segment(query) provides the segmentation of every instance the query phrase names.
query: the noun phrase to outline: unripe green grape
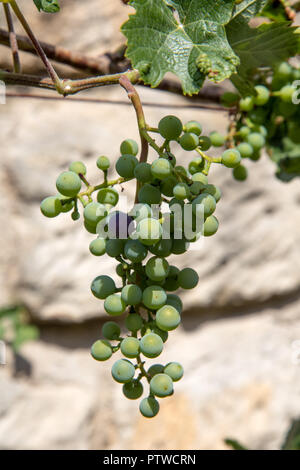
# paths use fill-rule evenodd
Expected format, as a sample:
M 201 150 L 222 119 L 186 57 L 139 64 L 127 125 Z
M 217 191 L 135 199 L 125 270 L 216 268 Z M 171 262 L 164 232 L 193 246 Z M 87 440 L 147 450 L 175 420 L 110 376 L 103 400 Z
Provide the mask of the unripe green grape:
M 210 184 L 204 186 L 204 192 L 209 194 L 213 196 L 215 199 L 217 203 L 218 203 L 222 196 L 222 194 L 220 188 L 214 185 Z
M 153 178 L 151 170 L 151 166 L 150 164 L 145 162 L 140 162 L 142 163 L 138 163 L 134 169 L 134 175 L 136 179 L 140 182 L 145 183 L 151 182 Z
M 169 206 L 171 210 L 172 206 L 177 205 L 178 205 L 182 208 L 183 208 L 185 204 L 183 200 L 180 200 L 174 197 L 175 198 L 172 198 L 169 202 Z
M 184 373 L 183 367 L 177 362 L 170 362 L 165 366 L 164 371 L 165 374 L 169 375 L 173 382 L 175 382 L 179 381 L 182 377 Z
M 196 121 L 188 121 L 184 127 L 184 131 L 188 133 L 192 133 L 198 136 L 200 136 L 202 132 L 202 127 L 200 123 Z
M 257 93 L 257 95 L 258 96 L 254 97 L 254 101 L 255 105 L 260 106 L 264 106 L 269 100 L 270 96 L 270 92 L 267 87 L 266 87 L 262 85 L 254 86 Z
M 176 177 L 172 176 L 168 177 L 161 181 L 160 188 L 162 194 L 168 197 L 172 197 L 173 195 L 173 190 L 176 185 L 177 185 L 178 181 Z
M 172 243 L 172 253 L 178 255 L 185 253 L 188 249 L 190 244 L 188 243 L 186 239 L 174 239 Z
M 183 127 L 181 122 L 177 117 L 170 115 L 168 115 L 161 119 L 158 125 L 159 132 L 163 138 L 164 137 L 167 140 L 177 140 L 181 133 L 183 129 Z
M 80 214 L 77 210 L 75 211 L 71 214 L 72 221 L 73 220 L 75 221 L 80 219 Z
M 192 181 L 197 182 L 203 183 L 203 185 L 207 185 L 208 184 L 208 180 L 207 176 L 200 172 L 199 172 L 192 175 Z
M 77 174 L 71 171 L 66 171 L 62 173 L 61 173 L 57 179 L 56 181 L 56 185 L 57 189 L 62 195 L 70 197 L 76 197 L 79 192 L 81 188 L 81 180 Z
M 141 382 L 137 380 L 132 381 L 124 384 L 122 390 L 125 397 L 129 399 L 133 400 L 137 399 L 141 397 L 143 393 L 143 386 Z
M 123 155 L 117 160 L 116 165 L 116 170 L 120 176 L 126 178 L 126 179 L 130 179 L 134 178 L 134 170 L 136 166 L 138 163 L 138 161 L 136 157 L 132 155 L 126 154 L 127 155 Z
M 52 218 L 58 216 L 62 211 L 62 206 L 61 201 L 59 197 L 51 196 L 46 198 L 41 202 L 40 209 L 42 213 L 45 217 Z
M 173 166 L 175 166 L 177 161 L 176 162 L 176 157 L 170 152 L 166 152 L 162 154 L 161 158 L 163 158 L 169 161 L 172 165 Z
M 123 254 L 124 248 L 124 240 L 120 239 L 107 239 L 106 242 L 106 251 L 107 255 L 113 258 L 116 258 Z
M 203 185 L 203 183 L 196 181 L 197 182 L 193 182 L 189 187 L 190 191 L 192 195 L 199 195 L 202 190 L 204 189 L 205 185 Z
M 124 359 L 120 359 L 113 364 L 112 369 L 112 377 L 119 383 L 125 383 L 130 382 L 133 378 L 135 374 L 135 369 L 133 365 L 130 361 Z
M 128 267 L 125 263 L 119 263 L 116 268 L 116 272 L 118 276 L 122 277 L 126 276 L 126 274 Z
M 169 256 L 170 256 L 172 247 L 172 240 L 170 239 L 162 239 L 157 243 L 149 247 L 149 251 L 156 256 L 165 258 Z
M 112 350 L 111 346 L 109 342 L 105 340 L 98 340 L 92 345 L 91 350 L 91 354 L 93 358 L 99 361 L 104 361 L 109 359 L 112 355 Z
M 238 131 L 238 135 L 239 135 L 243 138 L 241 139 L 245 139 L 250 132 L 251 132 L 250 128 L 246 126 L 242 126 Z
M 118 316 L 122 314 L 123 314 L 126 309 L 127 305 L 126 304 L 119 294 L 111 294 L 105 299 L 104 304 L 104 308 L 107 313 L 112 316 Z
M 160 239 L 162 235 L 162 228 L 160 222 L 157 220 L 152 218 L 148 218 L 140 221 L 137 226 L 136 231 L 137 235 L 142 243 L 146 245 L 153 245 L 157 243 Z
M 189 196 L 190 198 L 190 191 L 188 185 L 185 183 L 179 183 L 174 187 L 173 192 L 173 194 L 176 199 L 183 200 L 188 198 Z
M 143 292 L 143 294 L 142 299 L 144 306 L 150 310 L 157 310 L 163 306 L 166 303 L 167 297 L 165 290 L 161 287 L 156 285 L 154 285 L 147 287 Z
M 167 276 L 169 271 L 169 264 L 166 259 L 157 257 L 152 257 L 147 261 L 145 269 L 146 273 L 147 276 L 152 280 L 156 282 L 156 281 L 160 281 L 164 280 Z
M 180 272 L 178 276 L 178 279 L 180 287 L 184 289 L 193 289 L 197 285 L 199 281 L 199 277 L 197 273 L 194 269 L 190 268 L 185 268 L 180 271 Z
M 282 62 L 276 66 L 274 73 L 274 78 L 285 81 L 289 81 L 292 75 L 292 67 L 286 62 Z
M 250 158 L 253 161 L 258 161 L 260 159 L 261 155 L 259 150 L 256 150 Z
M 86 167 L 83 162 L 77 161 L 76 162 L 72 162 L 69 167 L 69 171 L 71 171 L 77 174 L 77 175 L 82 174 L 82 175 L 86 175 L 87 170 Z
M 156 187 L 150 184 L 147 183 L 143 185 L 138 194 L 138 199 L 140 203 L 146 203 L 151 205 L 156 204 L 160 204 L 161 200 L 161 194 L 160 190 Z
M 142 299 L 142 291 L 138 285 L 132 284 L 127 284 L 122 288 L 121 295 L 122 298 L 127 305 L 136 305 L 140 303 Z
M 248 113 L 248 118 L 254 123 L 259 125 L 263 124 L 266 120 L 267 110 L 264 108 L 256 108 L 254 109 Z
M 180 177 L 184 178 L 188 177 L 188 174 L 186 168 L 180 165 L 179 165 L 174 168 L 176 172 Z
M 105 254 L 106 252 L 106 240 L 102 238 L 99 237 L 91 242 L 89 246 L 89 249 L 92 254 L 96 256 L 101 256 Z
M 278 105 L 278 113 L 283 116 L 283 117 L 288 118 L 292 116 L 296 113 L 297 109 L 297 106 L 292 103 L 281 101 L 280 101 Z
M 171 331 L 177 328 L 181 321 L 181 318 L 179 313 L 176 308 L 170 305 L 166 304 L 157 311 L 155 320 L 157 325 L 161 330 L 166 331 Z
M 133 337 L 128 337 L 124 339 L 123 339 L 121 343 L 121 348 L 120 346 L 121 351 L 124 356 L 129 358 L 133 358 L 137 357 L 140 351 L 140 347 L 138 338 Z
M 224 151 L 222 155 L 222 164 L 229 168 L 233 168 L 240 164 L 241 160 L 241 156 L 238 150 L 234 149 L 229 149 L 225 151 Z M 252 144 L 252 142 L 248 141 L 250 144 L 251 146 Z M 249 136 L 252 134 L 249 134 L 248 138 L 249 140 Z
M 126 258 L 127 258 L 134 263 L 139 263 L 145 259 L 147 255 L 147 250 L 145 246 L 138 240 L 127 240 L 125 244 L 124 250 L 124 254 Z
M 204 230 L 204 236 L 210 236 L 214 235 L 217 231 L 219 226 L 219 223 L 216 217 L 212 215 L 207 218 L 204 223 L 204 227 L 203 232 Z
M 87 231 L 92 234 L 96 234 L 97 232 L 97 223 L 92 223 L 86 220 L 84 220 L 84 226 Z
M 216 208 L 216 201 L 214 197 L 210 194 L 204 192 L 200 195 L 195 198 L 192 203 L 192 210 L 194 215 L 197 215 L 198 205 L 203 205 L 204 215 L 206 217 L 210 216 L 215 210 Z
M 254 107 L 254 98 L 253 96 L 249 96 L 249 97 L 242 98 L 239 103 L 240 110 L 243 111 L 247 112 L 251 111 Z
M 74 208 L 74 201 L 68 202 L 69 203 L 65 203 L 63 202 L 70 199 L 70 198 L 66 196 L 62 195 L 58 193 L 56 197 L 57 197 L 60 199 L 61 203 L 61 212 L 66 213 L 70 211 Z
M 210 134 L 210 138 L 211 144 L 215 147 L 220 147 L 224 145 L 225 141 L 225 137 L 223 136 L 219 133 L 215 131 L 211 133 Z
M 199 144 L 199 139 L 198 135 L 195 134 L 190 132 L 185 132 L 180 138 L 179 142 L 182 148 L 187 151 L 191 151 L 195 149 Z
M 253 147 L 248 143 L 246 142 L 242 142 L 244 143 L 240 143 L 236 148 L 239 152 L 242 158 L 249 158 L 253 155 L 254 151 Z
M 97 162 L 96 163 L 98 168 L 103 171 L 107 171 L 108 170 L 110 166 L 110 162 L 108 158 L 109 157 L 104 156 L 100 156 L 97 160 Z
M 160 364 L 155 364 L 151 365 L 147 372 L 151 377 L 151 378 L 160 373 L 163 373 L 164 369 L 164 366 Z
M 128 330 L 134 332 L 134 333 L 140 330 L 143 326 L 143 321 L 142 317 L 138 314 L 134 313 L 128 315 L 125 320 L 125 325 Z
M 206 136 L 200 136 L 199 139 L 199 148 L 203 151 L 207 151 L 211 147 L 212 143 L 210 138 Z
M 111 340 L 118 340 L 120 336 L 121 332 L 121 330 L 118 324 L 112 321 L 107 321 L 109 322 L 105 322 L 102 327 L 102 334 L 106 339 Z
M 150 384 L 150 389 L 153 394 L 161 398 L 171 395 L 173 391 L 173 382 L 170 376 L 164 373 L 160 373 L 162 374 L 157 374 L 151 379 Z
M 296 91 L 296 89 L 294 86 L 290 85 L 286 85 L 278 92 L 277 92 L 283 102 L 290 103 L 292 103 L 292 98 Z
M 160 355 L 163 349 L 163 342 L 160 336 L 154 333 L 149 333 L 147 334 L 141 338 L 140 343 L 140 350 L 144 356 L 148 357 L 149 358 L 154 358 Z
M 163 286 L 166 291 L 174 291 L 178 289 L 179 287 L 178 279 L 178 275 L 180 271 L 176 266 L 170 266 L 168 275 Z M 172 240 L 171 243 L 172 245 Z
M 158 178 L 158 179 L 162 180 L 172 175 L 173 168 L 171 163 L 167 160 L 163 158 L 159 158 L 155 160 L 154 161 L 151 166 L 151 172 L 154 178 Z
M 103 275 L 96 277 L 93 281 L 91 285 L 91 290 L 94 296 L 98 298 L 99 299 L 104 299 L 108 296 L 112 294 L 116 291 L 116 288 L 114 280 L 110 277 L 106 275 Z
M 166 304 L 172 306 L 181 314 L 183 309 L 183 304 L 179 296 L 175 294 L 168 294 L 167 297 Z
M 199 172 L 203 169 L 204 165 L 204 160 L 201 158 L 203 157 L 195 157 L 189 164 L 188 169 L 191 175 L 195 174 Z
M 144 398 L 141 402 L 139 408 L 140 411 L 143 416 L 149 418 L 155 417 L 158 414 L 159 410 L 159 405 L 158 401 L 154 398 L 150 396 L 151 397 Z
M 247 137 L 247 142 L 253 147 L 254 151 L 260 150 L 265 144 L 265 138 L 261 134 L 254 132 L 256 133 L 250 133 Z
M 157 334 L 162 340 L 164 344 L 167 341 L 168 337 L 168 332 L 166 331 L 161 330 L 157 325 L 153 325 L 155 326 L 151 326 L 151 332 Z
M 97 225 L 98 222 L 107 216 L 107 211 L 104 205 L 96 202 L 90 202 L 84 209 L 83 215 L 85 220 L 88 224 L 92 224 Z
M 241 181 L 247 180 L 248 172 L 246 167 L 242 165 L 238 165 L 237 167 L 233 169 L 233 176 L 236 180 Z
M 119 200 L 119 195 L 117 191 L 115 189 L 111 188 L 103 188 L 98 191 L 97 196 L 97 201 L 102 204 L 108 204 L 113 207 L 116 206 Z
M 138 145 L 136 141 L 132 139 L 127 139 L 123 141 L 120 146 L 120 151 L 122 155 L 128 154 L 136 156 L 138 152 Z

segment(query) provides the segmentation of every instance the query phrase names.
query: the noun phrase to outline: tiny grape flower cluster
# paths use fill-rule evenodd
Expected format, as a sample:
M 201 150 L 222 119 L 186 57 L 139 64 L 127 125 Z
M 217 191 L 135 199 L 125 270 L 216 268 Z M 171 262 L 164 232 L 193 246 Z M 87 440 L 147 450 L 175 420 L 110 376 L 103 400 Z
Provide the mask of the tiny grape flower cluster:
M 86 166 L 81 162 L 72 162 L 68 170 L 58 176 L 56 183 L 58 193 L 43 200 L 40 208 L 44 216 L 52 218 L 64 212 L 71 212 L 73 221 L 80 218 L 79 204 L 83 205 L 83 221 L 86 231 L 98 236 L 90 243 L 89 250 L 94 256 L 101 257 L 105 254 L 117 260 L 116 273 L 119 283 L 108 275 L 99 275 L 92 281 L 91 291 L 96 298 L 104 301 L 104 308 L 109 317 L 118 317 L 125 314 L 126 335 L 122 334 L 119 324 L 114 321 L 105 322 L 102 328 L 102 339 L 98 339 L 91 347 L 92 357 L 99 361 L 106 361 L 119 351 L 124 356 L 113 364 L 111 371 L 114 380 L 123 385 L 123 394 L 130 400 L 140 399 L 144 392 L 143 380 L 148 383 L 148 392 L 140 403 L 140 411 L 143 416 L 150 418 L 158 414 L 159 408 L 158 399 L 173 395 L 174 384 L 183 377 L 183 367 L 177 362 L 171 362 L 165 365 L 158 363 L 147 367 L 144 358 L 156 359 L 161 353 L 170 333 L 180 325 L 183 306 L 181 299 L 175 292 L 179 289 L 194 289 L 200 278 L 195 270 L 188 267 L 180 270 L 166 259 L 171 255 L 180 255 L 186 253 L 191 243 L 195 243 L 202 236 L 209 237 L 217 232 L 219 224 L 214 212 L 221 197 L 220 189 L 207 181 L 211 163 L 219 163 L 232 169 L 240 164 L 241 156 L 237 149 L 228 149 L 219 157 L 210 157 L 205 153 L 212 145 L 217 146 L 224 143 L 217 133 L 212 133 L 210 137 L 202 135 L 202 127 L 198 121 L 190 121 L 184 125 L 177 117 L 169 115 L 160 120 L 157 128 L 148 127 L 144 134 L 148 143 L 158 154 L 152 163 L 137 160 L 138 144 L 132 139 L 124 140 L 120 147 L 121 155 L 114 166 L 119 176 L 116 180 L 107 180 L 111 161 L 105 156 L 98 157 L 97 166 L 103 173 L 103 182 L 93 187 L 86 178 Z M 136 179 L 136 205 L 127 213 L 115 210 L 120 197 L 114 186 Z M 176 158 L 170 148 L 174 144 L 189 152 L 194 151 L 198 154 L 188 161 L 187 168 L 177 165 Z M 157 134 L 162 141 L 160 147 L 148 133 Z M 162 203 L 169 209 L 162 213 Z M 187 211 L 189 217 L 181 216 Z

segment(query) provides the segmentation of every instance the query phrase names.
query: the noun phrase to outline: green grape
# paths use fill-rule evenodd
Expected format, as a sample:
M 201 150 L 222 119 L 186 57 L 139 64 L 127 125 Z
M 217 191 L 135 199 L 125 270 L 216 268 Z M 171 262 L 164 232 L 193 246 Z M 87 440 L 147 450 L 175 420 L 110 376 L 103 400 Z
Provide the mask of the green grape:
M 174 239 L 172 243 L 172 253 L 178 255 L 185 253 L 188 250 L 189 246 L 189 242 L 187 242 L 187 240 L 183 238 L 184 239 Z
M 206 136 L 200 136 L 199 139 L 199 148 L 203 151 L 207 151 L 211 147 L 212 143 L 210 138 Z
M 98 224 L 89 222 L 86 220 L 84 220 L 84 226 L 89 233 L 96 234 L 97 232 L 97 225 Z
M 161 374 L 157 374 L 151 379 L 150 384 L 150 391 L 155 395 L 161 398 L 171 395 L 173 391 L 173 382 L 170 376 L 164 373 L 159 373 Z
M 254 109 L 248 113 L 248 118 L 254 123 L 258 125 L 259 125 L 263 124 L 266 120 L 267 110 L 264 108 L 256 108 Z
M 164 137 L 167 140 L 177 140 L 181 133 L 183 129 L 183 127 L 181 122 L 177 117 L 170 115 L 168 115 L 161 119 L 158 125 L 159 132 L 163 138 Z
M 295 94 L 296 90 L 296 88 L 292 85 L 285 85 L 280 91 L 276 92 L 283 102 L 288 103 L 292 103 L 293 95 Z
M 161 330 L 160 328 L 155 325 L 151 327 L 151 332 L 155 333 L 156 334 L 161 338 L 164 343 L 167 341 L 168 337 L 168 332 L 166 331 Z
M 91 290 L 94 296 L 98 298 L 99 299 L 104 299 L 108 296 L 114 293 L 115 293 L 116 289 L 115 283 L 113 279 L 106 275 L 103 275 L 96 277 L 93 281 L 91 285 Z
M 162 194 L 168 197 L 172 197 L 174 188 L 177 184 L 178 182 L 177 178 L 173 176 L 171 176 L 161 181 L 160 188 Z
M 61 203 L 61 212 L 66 213 L 70 211 L 74 208 L 74 201 L 69 202 L 65 203 L 63 203 L 71 198 L 64 196 L 58 193 L 56 197 L 57 197 L 60 199 Z
M 278 105 L 278 113 L 284 117 L 288 118 L 292 116 L 296 113 L 297 109 L 297 106 L 292 103 L 281 101 L 280 101 Z M 263 134 L 265 137 L 267 136 Z
M 188 198 L 189 196 L 190 198 L 190 191 L 188 185 L 185 183 L 179 183 L 174 187 L 173 192 L 173 194 L 176 199 L 183 200 Z
M 241 181 L 243 181 L 247 179 L 248 174 L 247 169 L 246 167 L 242 165 L 239 165 L 233 169 L 233 176 L 236 180 Z
M 193 182 L 189 187 L 190 191 L 192 195 L 199 195 L 202 190 L 203 190 L 205 186 L 201 182 L 197 181 L 195 182 Z
M 104 304 L 104 308 L 107 313 L 112 316 L 118 316 L 122 314 L 123 314 L 126 309 L 127 305 L 126 304 L 119 294 L 110 294 L 105 300 Z
M 215 198 L 216 202 L 218 203 L 222 196 L 221 190 L 218 187 L 211 184 L 207 184 L 209 185 L 205 185 L 204 189 L 205 193 L 207 193 L 211 195 Z
M 151 377 L 151 378 L 160 373 L 163 373 L 164 369 L 164 366 L 160 364 L 155 364 L 151 365 L 147 372 Z
M 166 291 L 174 291 L 178 289 L 179 287 L 178 278 L 179 270 L 178 268 L 174 266 L 170 266 L 168 275 L 163 286 Z
M 187 171 L 184 167 L 179 165 L 180 166 L 176 166 L 175 169 L 176 173 L 181 177 L 184 178 L 188 177 L 188 175 Z
M 113 207 L 116 206 L 119 200 L 119 195 L 117 191 L 115 189 L 111 188 L 103 188 L 98 191 L 97 196 L 97 201 L 102 204 L 108 204 Z
M 207 218 L 204 223 L 204 236 L 210 236 L 214 235 L 217 231 L 219 226 L 219 223 L 216 217 L 212 215 Z
M 151 397 L 144 398 L 141 402 L 139 408 L 140 411 L 143 416 L 149 418 L 155 417 L 158 414 L 159 410 L 159 405 L 158 401 L 154 398 L 150 396 Z
M 164 369 L 164 373 L 168 375 L 172 380 L 174 382 L 175 382 L 179 381 L 182 377 L 184 373 L 183 367 L 177 362 L 171 362 L 167 364 Z
M 123 288 L 121 292 L 121 296 L 124 301 L 127 305 L 136 305 L 140 303 L 142 299 L 142 291 L 138 285 L 132 284 L 128 284 L 123 287 Z
M 211 144 L 215 147 L 220 147 L 224 145 L 225 141 L 225 137 L 223 136 L 219 133 L 215 131 L 211 133 L 210 134 L 210 138 Z
M 69 167 L 69 171 L 71 171 L 79 175 L 79 174 L 86 175 L 87 170 L 85 164 L 79 161 L 75 162 L 72 162 Z
M 254 151 L 260 150 L 265 144 L 265 138 L 261 134 L 254 132 L 255 133 L 250 133 L 247 137 L 247 142 L 253 147 Z
M 167 299 L 166 301 L 167 305 L 173 306 L 181 315 L 183 308 L 183 304 L 179 296 L 175 294 L 169 294 L 167 295 Z
M 150 184 L 147 183 L 143 185 L 138 194 L 138 199 L 140 203 L 145 203 L 151 205 L 156 204 L 160 204 L 161 200 L 161 194 L 160 190 L 156 187 Z
M 157 325 L 161 330 L 166 331 L 170 331 L 176 329 L 179 324 L 180 324 L 181 320 L 180 314 L 179 313 L 175 307 L 166 304 L 157 311 L 155 320 Z
M 167 276 L 169 271 L 169 263 L 163 258 L 156 257 L 152 257 L 147 261 L 145 270 L 147 275 L 151 280 L 156 281 L 160 281 L 164 280 Z
M 102 327 L 102 334 L 106 339 L 113 340 L 118 340 L 120 336 L 121 332 L 121 330 L 118 324 L 112 321 L 107 321 L 109 322 L 105 322 Z
M 284 81 L 289 81 L 292 75 L 292 68 L 287 62 L 283 62 L 279 64 L 278 64 L 276 68 L 275 67 L 274 78 L 277 79 Z
M 239 152 L 242 158 L 249 158 L 253 155 L 254 151 L 253 147 L 248 143 L 246 142 L 242 142 L 244 143 L 239 144 L 236 148 Z
M 124 246 L 124 240 L 122 239 L 107 239 L 106 242 L 106 252 L 108 255 L 109 256 L 113 258 L 116 258 L 123 254 Z
M 243 138 L 241 139 L 246 139 L 246 138 L 251 131 L 249 127 L 245 126 L 242 126 L 238 131 L 238 135 L 239 135 Z
M 143 386 L 141 382 L 137 380 L 132 381 L 124 384 L 122 390 L 125 397 L 129 399 L 133 400 L 137 399 L 141 397 L 143 393 Z
M 202 132 L 202 127 L 200 123 L 196 121 L 188 121 L 184 127 L 184 131 L 188 133 L 192 133 L 198 135 L 196 136 L 200 136 Z
M 129 154 L 127 155 L 123 155 L 117 160 L 116 165 L 116 169 L 119 175 L 127 179 L 131 179 L 134 178 L 134 170 L 138 162 L 137 158 L 134 156 Z
M 145 307 L 151 310 L 156 310 L 160 308 L 166 303 L 167 297 L 165 290 L 161 287 L 156 285 L 155 286 L 151 285 L 152 286 L 147 287 L 143 292 L 142 300 Z
M 241 160 L 241 156 L 238 150 L 234 149 L 227 149 L 229 150 L 224 151 L 222 155 L 222 164 L 229 168 L 233 168 L 240 164 Z M 248 141 L 252 147 L 252 142 Z M 248 138 L 249 140 L 249 136 L 252 134 L 249 134 Z
M 266 87 L 262 85 L 254 86 L 257 93 L 257 95 L 258 96 L 254 97 L 254 101 L 255 105 L 260 106 L 264 106 L 269 100 L 270 96 L 270 92 L 267 87 Z
M 194 269 L 190 268 L 185 268 L 180 271 L 180 272 L 178 276 L 178 279 L 180 287 L 184 289 L 193 289 L 197 285 L 199 281 L 199 277 L 197 273 Z
M 40 209 L 43 215 L 49 218 L 52 218 L 58 216 L 62 211 L 62 206 L 61 201 L 59 197 L 58 197 L 51 196 L 46 198 L 41 202 Z
M 149 251 L 156 256 L 165 258 L 169 256 L 171 254 L 172 246 L 172 240 L 170 239 L 162 239 L 157 243 L 149 247 Z
M 199 144 L 199 139 L 198 135 L 195 134 L 190 132 L 185 132 L 180 138 L 179 142 L 182 148 L 187 151 L 191 151 L 195 149 Z
M 56 185 L 57 189 L 62 195 L 70 197 L 76 197 L 79 192 L 81 188 L 81 180 L 77 174 L 71 171 L 66 171 L 62 173 L 61 173 L 57 179 L 56 181 Z
M 139 263 L 145 259 L 147 255 L 147 250 L 145 246 L 138 240 L 127 240 L 125 244 L 124 250 L 124 254 L 126 258 L 127 258 L 134 263 Z
M 251 160 L 256 161 L 260 159 L 261 155 L 259 150 L 256 150 L 250 158 Z
M 98 222 L 107 216 L 107 211 L 104 205 L 96 202 L 90 202 L 84 209 L 83 215 L 85 220 L 88 224 L 92 224 L 97 225 Z
M 180 200 L 176 198 L 172 198 L 169 202 L 169 204 L 170 210 L 173 205 L 178 205 L 182 208 L 183 208 L 185 204 L 183 200 Z
M 120 359 L 113 364 L 112 369 L 112 377 L 119 383 L 125 383 L 130 382 L 133 378 L 135 374 L 135 369 L 133 365 L 130 361 L 124 359 Z
M 105 254 L 106 250 L 106 240 L 102 238 L 98 237 L 98 238 L 92 241 L 89 246 L 89 249 L 92 254 L 96 256 L 101 256 Z
M 108 170 L 110 166 L 110 162 L 108 158 L 109 157 L 104 156 L 100 156 L 97 160 L 96 164 L 99 169 L 103 171 L 107 171 Z
M 175 166 L 177 161 L 176 162 L 176 157 L 170 152 L 167 152 L 163 153 L 161 158 L 163 158 L 169 161 L 172 165 L 173 166 Z
M 138 152 L 138 145 L 136 141 L 132 139 L 127 139 L 123 141 L 120 146 L 120 151 L 122 155 L 128 154 L 136 156 Z
M 124 356 L 129 358 L 133 358 L 137 357 L 140 351 L 140 347 L 138 338 L 133 337 L 128 337 L 124 339 L 123 339 L 121 343 L 121 348 L 120 346 L 121 351 Z
M 98 340 L 92 345 L 91 350 L 91 354 L 93 358 L 99 361 L 104 361 L 109 359 L 112 355 L 112 350 L 111 346 L 109 342 L 105 340 Z
M 152 211 L 151 207 L 147 204 L 142 203 L 138 203 L 134 205 L 133 209 L 129 212 L 129 216 L 133 217 L 137 223 L 141 220 L 152 217 L 153 214 Z
M 240 110 L 243 111 L 247 112 L 251 111 L 254 107 L 254 98 L 253 96 L 249 96 L 249 97 L 242 98 L 239 103 Z
M 80 214 L 77 210 L 75 211 L 71 214 L 72 221 L 73 220 L 75 221 L 80 219 Z
M 130 331 L 135 332 L 139 331 L 143 326 L 143 320 L 139 314 L 133 313 L 131 314 L 129 314 L 127 318 L 125 320 L 125 324 L 126 328 Z
M 156 178 L 160 180 L 162 180 L 167 177 L 171 176 L 173 170 L 173 166 L 172 165 L 169 161 L 163 158 L 159 158 L 155 160 L 154 161 L 151 166 L 151 172 L 154 178 Z
M 208 184 L 208 180 L 207 176 L 200 172 L 199 172 L 192 175 L 192 181 L 197 182 L 199 182 L 203 184 L 203 185 L 207 185 Z
M 160 239 L 162 235 L 162 228 L 160 222 L 157 220 L 152 218 L 148 218 L 140 221 L 137 226 L 136 231 L 137 235 L 142 243 L 149 246 L 149 245 L 153 245 L 157 243 Z
M 140 343 L 140 349 L 143 355 L 149 358 L 154 358 L 160 355 L 163 349 L 163 342 L 160 336 L 154 333 L 149 333 L 147 334 L 141 338 Z
M 201 158 L 203 157 L 195 157 L 189 164 L 188 169 L 191 175 L 195 174 L 199 172 L 203 169 L 204 165 L 204 160 Z
M 210 216 L 215 210 L 216 208 L 216 201 L 214 197 L 210 194 L 204 192 L 200 195 L 195 198 L 192 203 L 192 210 L 194 215 L 197 215 L 198 211 L 198 206 L 203 205 L 204 215 L 206 217 Z
M 153 178 L 151 170 L 151 166 L 150 164 L 145 162 L 142 162 L 137 164 L 134 170 L 134 175 L 136 179 L 140 182 L 145 183 L 151 182 Z
M 116 272 L 118 276 L 122 277 L 126 276 L 127 268 L 128 270 L 128 265 L 125 263 L 119 263 L 116 268 Z

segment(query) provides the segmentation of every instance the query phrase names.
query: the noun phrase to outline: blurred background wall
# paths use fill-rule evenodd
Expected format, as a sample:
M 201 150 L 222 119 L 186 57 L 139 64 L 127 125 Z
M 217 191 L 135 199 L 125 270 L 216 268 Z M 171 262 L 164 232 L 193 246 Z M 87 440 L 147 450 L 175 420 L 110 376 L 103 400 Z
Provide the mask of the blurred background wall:
M 171 258 L 171 264 L 194 267 L 201 277 L 198 288 L 182 295 L 185 306 L 182 326 L 171 334 L 162 357 L 162 361 L 179 360 L 185 368 L 185 377 L 177 384 L 174 396 L 161 402 L 161 413 L 150 422 L 139 415 L 138 404 L 123 398 L 120 386 L 111 380 L 110 369 L 113 359 L 106 364 L 98 364 L 89 355 L 90 344 L 100 337 L 101 325 L 105 318 L 102 302 L 91 297 L 89 285 L 95 276 L 104 273 L 114 274 L 114 262 L 111 258 L 98 259 L 89 254 L 88 246 L 93 236 L 84 231 L 80 222 L 73 223 L 67 214 L 53 220 L 43 218 L 39 209 L 40 200 L 55 192 L 55 178 L 71 161 L 82 160 L 87 166 L 90 181 L 96 182 L 98 173 L 95 162 L 99 154 L 107 154 L 114 162 L 118 157 L 120 140 L 138 137 L 134 112 L 129 106 L 75 103 L 68 100 L 46 101 L 8 98 L 7 104 L 0 107 L 1 166 L 0 218 L 1 232 L 0 255 L 0 306 L 24 305 L 40 331 L 40 339 L 25 344 L 16 356 L 7 348 L 7 364 L 0 367 L 0 449 L 223 449 L 225 437 L 233 437 L 256 449 L 278 449 L 292 418 L 298 417 L 300 396 L 300 364 L 295 358 L 295 349 L 300 339 L 300 188 L 299 181 L 283 184 L 275 178 L 273 165 L 265 155 L 258 163 L 248 162 L 249 179 L 244 183 L 233 181 L 230 170 L 215 168 L 209 179 L 221 187 L 224 196 L 216 211 L 221 225 L 217 235 L 207 240 L 198 251 Z M 31 2 L 20 1 L 35 31 L 43 40 L 94 55 L 113 50 L 123 42 L 118 27 L 126 19 L 129 9 L 119 2 L 64 0 L 60 15 L 37 14 Z M 165 104 L 165 109 L 150 106 L 145 108 L 147 121 L 154 126 L 164 114 L 176 114 L 184 121 L 195 119 L 203 123 L 205 134 L 216 129 L 226 131 L 227 113 L 173 108 L 187 103 L 184 98 L 159 91 L 140 88 L 143 102 Z M 127 101 L 124 91 L 115 86 L 91 92 L 98 98 Z M 37 70 L 37 60 L 22 54 L 26 71 Z M 9 57 L 5 48 L 0 46 L 1 67 L 8 63 Z M 175 152 L 180 164 L 188 157 L 177 148 Z M 131 195 L 134 191 L 133 183 L 126 185 Z M 64 73 L 71 74 L 71 69 L 58 67 Z

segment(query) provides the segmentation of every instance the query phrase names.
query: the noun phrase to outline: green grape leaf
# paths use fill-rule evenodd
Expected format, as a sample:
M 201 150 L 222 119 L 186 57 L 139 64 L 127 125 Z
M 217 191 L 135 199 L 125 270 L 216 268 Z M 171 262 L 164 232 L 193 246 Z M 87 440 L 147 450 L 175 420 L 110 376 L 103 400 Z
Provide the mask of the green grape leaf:
M 281 181 L 288 182 L 294 178 L 300 176 L 300 144 L 294 143 L 290 138 L 284 138 L 283 141 L 283 145 L 279 146 L 275 142 L 269 146 L 270 150 L 271 158 L 275 163 L 277 167 L 276 175 Z
M 134 67 L 138 69 L 144 82 L 154 87 L 158 85 L 167 72 L 174 73 L 181 80 L 184 94 L 198 93 L 203 84 L 205 78 L 215 82 L 222 81 L 234 74 L 239 63 L 239 59 L 228 42 L 226 35 L 225 26 L 231 19 L 234 4 L 234 0 L 174 0 L 133 0 L 129 3 L 137 10 L 122 27 L 122 31 L 127 38 L 128 44 L 126 55 L 131 61 Z
M 248 24 L 251 18 L 259 14 L 267 4 L 269 0 L 244 0 L 240 3 L 235 5 L 230 23 L 231 24 L 235 22 Z
M 29 325 L 23 324 L 16 329 L 16 332 L 14 340 L 12 344 L 13 347 L 15 351 L 18 351 L 22 345 L 26 342 L 31 341 L 38 339 L 39 335 L 39 331 L 37 327 L 33 325 Z
M 285 438 L 285 440 L 281 448 L 283 450 L 300 450 L 300 419 L 296 419 L 294 420 L 293 420 L 287 434 Z
M 60 10 L 60 6 L 58 0 L 34 0 L 34 2 L 39 11 L 43 11 L 49 13 L 55 13 L 59 11 Z

